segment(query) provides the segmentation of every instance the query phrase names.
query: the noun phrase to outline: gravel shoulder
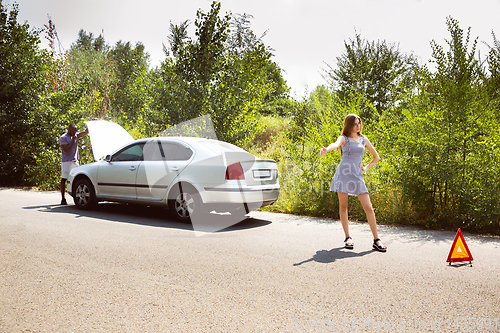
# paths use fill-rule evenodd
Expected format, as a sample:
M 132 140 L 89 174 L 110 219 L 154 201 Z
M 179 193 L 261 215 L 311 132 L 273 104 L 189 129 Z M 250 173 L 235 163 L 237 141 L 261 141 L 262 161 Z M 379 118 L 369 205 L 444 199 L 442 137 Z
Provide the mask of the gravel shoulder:
M 59 206 L 59 193 L 0 188 L 0 332 L 262 332 L 359 331 L 469 331 L 482 323 L 482 331 L 500 331 L 500 238 L 463 234 L 474 257 L 473 265 L 447 265 L 446 260 L 456 232 L 424 231 L 406 227 L 379 226 L 379 233 L 388 250 L 387 254 L 371 251 L 372 236 L 366 223 L 350 223 L 355 250 L 343 250 L 343 232 L 339 221 L 253 211 L 249 219 L 222 231 L 197 237 L 190 226 L 172 221 L 164 210 L 114 204 L 100 204 L 94 212 L 80 212 L 73 205 Z

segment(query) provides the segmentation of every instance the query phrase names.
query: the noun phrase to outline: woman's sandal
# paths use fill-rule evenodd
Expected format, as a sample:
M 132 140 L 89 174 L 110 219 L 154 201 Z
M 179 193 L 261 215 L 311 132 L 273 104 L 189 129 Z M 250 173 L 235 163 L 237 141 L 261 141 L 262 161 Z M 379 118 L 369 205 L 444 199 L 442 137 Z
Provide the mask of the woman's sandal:
M 350 236 L 348 237 L 344 240 L 346 250 L 347 249 L 352 249 L 354 248 L 354 244 L 351 237 Z
M 382 244 L 379 238 L 377 238 L 376 240 L 375 238 L 373 245 L 373 249 L 380 252 L 386 252 L 387 248 L 388 247 L 386 247 Z M 377 242 L 378 242 L 380 241 L 380 245 L 377 244 Z

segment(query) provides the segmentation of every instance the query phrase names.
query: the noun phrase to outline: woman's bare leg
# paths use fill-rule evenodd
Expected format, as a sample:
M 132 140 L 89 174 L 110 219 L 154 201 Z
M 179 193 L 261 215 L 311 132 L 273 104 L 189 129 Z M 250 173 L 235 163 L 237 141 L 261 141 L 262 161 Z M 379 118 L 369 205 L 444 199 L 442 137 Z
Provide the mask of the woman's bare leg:
M 372 206 L 370 198 L 368 193 L 363 193 L 358 195 L 358 197 L 367 217 L 368 223 L 372 232 L 374 240 L 379 238 L 377 229 L 376 220 L 375 214 Z
M 350 237 L 349 231 L 348 218 L 348 195 L 349 194 L 345 193 L 338 192 L 339 202 L 339 212 L 341 223 L 345 234 L 345 238 Z

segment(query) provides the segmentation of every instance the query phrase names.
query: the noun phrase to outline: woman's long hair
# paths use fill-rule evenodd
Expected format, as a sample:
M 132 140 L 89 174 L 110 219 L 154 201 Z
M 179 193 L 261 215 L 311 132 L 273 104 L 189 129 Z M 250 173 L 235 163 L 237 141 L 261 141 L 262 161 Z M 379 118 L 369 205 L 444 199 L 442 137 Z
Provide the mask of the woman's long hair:
M 358 115 L 354 114 L 351 114 L 347 115 L 344 121 L 344 126 L 342 131 L 342 135 L 349 136 L 350 136 L 352 130 L 355 124 L 356 119 L 358 119 L 360 124 L 360 127 L 358 133 L 357 131 L 358 136 L 359 136 L 363 135 L 361 134 L 362 124 L 361 119 Z M 339 147 L 340 153 L 342 158 L 342 147 Z

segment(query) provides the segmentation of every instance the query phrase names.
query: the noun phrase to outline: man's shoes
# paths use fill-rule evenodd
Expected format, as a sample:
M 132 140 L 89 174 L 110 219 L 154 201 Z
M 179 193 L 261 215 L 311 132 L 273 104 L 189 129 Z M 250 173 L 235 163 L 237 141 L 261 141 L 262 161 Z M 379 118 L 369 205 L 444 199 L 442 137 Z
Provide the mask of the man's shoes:
M 62 199 L 61 201 L 61 205 L 67 205 L 67 203 L 66 199 Z

